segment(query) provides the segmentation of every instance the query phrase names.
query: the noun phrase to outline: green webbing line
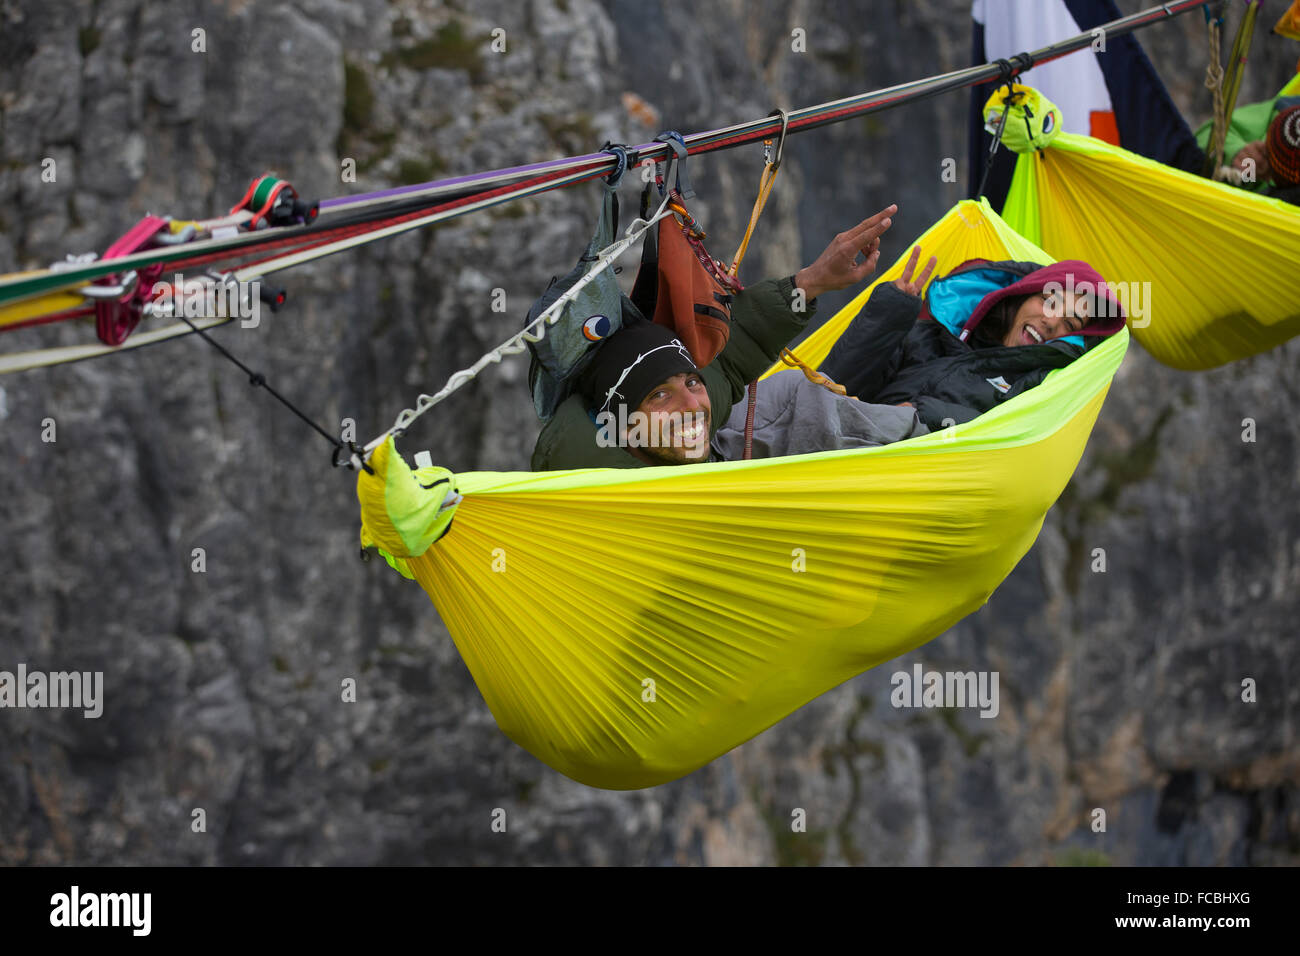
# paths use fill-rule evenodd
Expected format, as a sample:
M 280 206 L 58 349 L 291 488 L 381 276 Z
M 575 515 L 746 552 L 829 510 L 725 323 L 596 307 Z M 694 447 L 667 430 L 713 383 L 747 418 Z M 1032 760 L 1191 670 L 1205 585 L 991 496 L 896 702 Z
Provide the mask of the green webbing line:
M 256 210 L 261 208 L 268 200 L 273 190 L 284 181 L 268 175 L 263 177 L 255 190 L 250 203 L 251 210 Z
M 1228 64 L 1224 96 L 1226 116 L 1229 122 L 1234 111 L 1243 78 L 1246 60 L 1251 46 L 1256 19 L 1259 7 L 1258 0 L 1250 0 L 1238 29 Z

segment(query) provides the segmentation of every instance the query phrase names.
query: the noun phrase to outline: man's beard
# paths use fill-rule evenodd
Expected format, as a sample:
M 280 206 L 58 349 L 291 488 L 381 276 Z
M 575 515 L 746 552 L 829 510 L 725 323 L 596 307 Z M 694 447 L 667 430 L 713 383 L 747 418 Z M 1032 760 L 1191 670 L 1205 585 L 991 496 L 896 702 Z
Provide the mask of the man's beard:
M 689 415 L 689 425 L 683 420 L 679 429 L 677 421 L 663 431 L 669 433 L 659 436 L 666 440 L 667 447 L 655 446 L 643 449 L 648 456 L 666 465 L 692 464 L 708 461 L 711 451 L 709 443 L 711 438 L 711 410 L 703 410 Z M 690 441 L 684 441 L 682 431 L 692 431 L 698 428 L 697 437 Z

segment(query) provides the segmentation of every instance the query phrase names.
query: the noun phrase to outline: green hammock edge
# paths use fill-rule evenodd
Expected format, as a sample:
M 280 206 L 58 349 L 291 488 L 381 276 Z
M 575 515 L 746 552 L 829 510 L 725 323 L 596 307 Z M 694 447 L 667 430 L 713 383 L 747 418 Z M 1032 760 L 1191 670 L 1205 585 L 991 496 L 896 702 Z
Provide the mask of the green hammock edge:
M 991 450 L 1039 442 L 1066 425 L 1100 393 L 1107 389 L 1122 361 L 1131 337 L 1125 328 L 1067 366 L 1050 372 L 1042 383 L 1001 404 L 968 423 L 890 445 L 819 452 L 799 456 L 689 465 L 691 475 L 779 470 L 793 462 L 819 461 L 847 457 L 902 457 Z M 460 494 L 540 493 L 671 481 L 684 466 L 660 466 L 637 469 L 582 469 L 541 473 L 527 472 L 465 472 L 457 475 L 456 481 Z

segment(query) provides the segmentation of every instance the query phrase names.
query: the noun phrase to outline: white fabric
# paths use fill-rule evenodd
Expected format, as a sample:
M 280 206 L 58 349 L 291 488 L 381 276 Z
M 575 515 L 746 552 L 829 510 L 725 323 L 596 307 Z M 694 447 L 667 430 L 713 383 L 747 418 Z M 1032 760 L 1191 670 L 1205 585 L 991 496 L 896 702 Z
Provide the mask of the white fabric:
M 1069 12 L 1063 0 L 973 0 L 972 19 L 985 25 L 985 57 L 988 62 L 1041 48 L 1083 32 Z M 1061 109 L 1064 129 L 1068 132 L 1084 135 L 1091 135 L 1091 111 L 1111 112 L 1112 104 L 1096 54 L 1087 48 L 1030 70 L 1023 74 L 1023 82 L 1036 88 Z

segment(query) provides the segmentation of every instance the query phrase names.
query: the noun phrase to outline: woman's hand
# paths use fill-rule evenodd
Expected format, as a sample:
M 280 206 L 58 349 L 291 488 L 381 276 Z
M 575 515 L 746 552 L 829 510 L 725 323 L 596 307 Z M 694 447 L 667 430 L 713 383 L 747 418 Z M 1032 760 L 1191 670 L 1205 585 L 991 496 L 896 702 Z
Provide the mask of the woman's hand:
M 920 246 L 916 246 L 905 264 L 901 278 L 893 283 L 895 287 L 910 295 L 920 297 L 925 285 L 938 263 L 937 258 L 932 256 L 920 276 L 913 280 L 913 274 L 921 252 Z
M 897 205 L 891 205 L 849 230 L 836 236 L 818 259 L 811 265 L 801 270 L 795 277 L 796 286 L 803 290 L 808 299 L 814 299 L 823 292 L 841 289 L 857 283 L 871 275 L 875 270 L 880 254 L 880 237 L 892 224 L 892 216 L 897 210 Z M 857 262 L 860 254 L 866 257 L 862 262 Z

